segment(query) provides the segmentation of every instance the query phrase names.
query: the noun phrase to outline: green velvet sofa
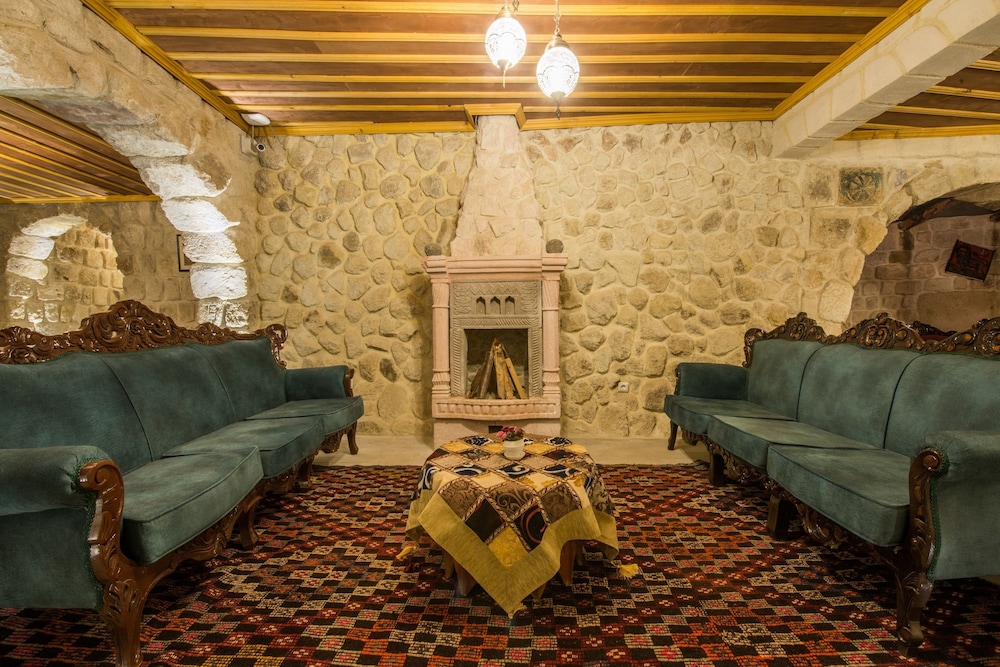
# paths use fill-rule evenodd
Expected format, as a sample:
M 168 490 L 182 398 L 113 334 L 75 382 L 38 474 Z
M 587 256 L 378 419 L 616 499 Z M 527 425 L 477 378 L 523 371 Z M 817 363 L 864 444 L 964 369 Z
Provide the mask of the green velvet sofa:
M 665 398 L 664 409 L 671 421 L 670 447 L 674 446 L 679 429 L 687 442 L 705 442 L 711 455 L 709 478 L 718 485 L 728 478 L 763 482 L 772 490 L 767 529 L 782 538 L 797 511 L 808 534 L 833 547 L 846 542 L 867 546 L 893 569 L 897 587 L 897 632 L 904 655 L 924 641 L 919 621 L 935 580 L 1000 575 L 1000 373 L 1000 318 L 984 321 L 975 328 L 937 341 L 924 341 L 914 329 L 883 314 L 832 337 L 802 313 L 769 333 L 754 328 L 746 333 L 744 366 L 685 362 L 678 366 L 675 393 Z
M 363 413 L 363 400 L 351 394 L 352 371 L 344 366 L 286 370 L 278 354 L 287 334 L 279 324 L 247 335 L 206 324 L 190 330 L 132 300 L 83 320 L 80 330 L 52 337 L 18 327 L 0 330 L 0 527 L 0 607 L 85 608 L 96 610 L 111 630 L 119 666 L 140 665 L 140 629 L 143 606 L 152 587 L 186 558 L 207 559 L 221 552 L 237 526 L 247 549 L 257 542 L 252 514 L 263 495 L 308 485 L 312 461 L 319 450 L 333 451 L 346 434 L 352 454 L 357 452 L 356 426 Z

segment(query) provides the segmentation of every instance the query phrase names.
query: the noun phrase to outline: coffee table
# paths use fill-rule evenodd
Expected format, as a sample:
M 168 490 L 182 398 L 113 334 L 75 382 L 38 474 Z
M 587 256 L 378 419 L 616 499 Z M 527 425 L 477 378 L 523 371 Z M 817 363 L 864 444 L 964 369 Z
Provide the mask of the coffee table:
M 456 589 L 463 596 L 477 583 L 511 616 L 529 595 L 541 596 L 548 581 L 558 572 L 564 584 L 570 585 L 574 563 L 581 561 L 585 542 L 594 540 L 609 561 L 617 557 L 618 541 L 613 505 L 596 465 L 584 447 L 565 438 L 526 437 L 524 458 L 515 462 L 504 457 L 502 443 L 489 437 L 473 435 L 440 446 L 426 459 L 411 502 L 406 530 L 408 538 L 418 542 L 425 533 L 444 553 L 445 576 L 456 575 Z

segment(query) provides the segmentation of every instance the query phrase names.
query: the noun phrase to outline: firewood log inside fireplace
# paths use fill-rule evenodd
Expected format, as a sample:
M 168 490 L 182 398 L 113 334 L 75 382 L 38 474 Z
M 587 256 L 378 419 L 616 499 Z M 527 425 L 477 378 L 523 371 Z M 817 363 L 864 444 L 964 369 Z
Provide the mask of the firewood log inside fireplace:
M 467 397 L 483 399 L 487 398 L 506 399 L 527 399 L 527 394 L 502 343 L 494 337 L 483 363 L 474 376 Z

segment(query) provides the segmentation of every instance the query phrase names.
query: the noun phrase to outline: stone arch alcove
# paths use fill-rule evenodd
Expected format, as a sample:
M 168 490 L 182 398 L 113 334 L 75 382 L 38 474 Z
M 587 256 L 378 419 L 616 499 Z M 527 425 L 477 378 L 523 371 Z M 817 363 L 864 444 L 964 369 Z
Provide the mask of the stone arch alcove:
M 175 230 L 184 236 L 187 257 L 193 262 L 188 277 L 198 306 L 197 319 L 235 328 L 253 328 L 259 322 L 259 306 L 247 267 L 256 246 L 256 229 L 243 221 L 256 219 L 252 159 L 239 153 L 241 131 L 159 67 L 138 63 L 146 56 L 77 0 L 29 0 L 0 6 L 0 24 L 4 24 L 4 38 L 0 42 L 0 95 L 25 100 L 59 117 L 92 130 L 133 163 L 150 189 L 161 199 L 161 209 Z M 66 25 L 79 25 L 81 30 L 69 31 L 59 29 Z M 45 17 L 59 15 L 60 22 L 49 23 Z M 121 63 L 135 63 L 129 71 Z
M 47 334 L 62 333 L 96 310 L 101 310 L 122 298 L 124 276 L 118 267 L 116 250 L 111 237 L 88 223 L 84 218 L 71 215 L 61 215 L 41 219 L 27 226 L 11 239 L 4 278 L 8 289 L 6 322 L 31 328 Z
M 918 321 L 944 331 L 966 330 L 983 318 L 1000 316 L 1000 261 L 992 263 L 981 278 L 948 270 L 948 263 L 957 241 L 988 250 L 995 250 L 1000 244 L 1000 223 L 992 212 L 998 208 L 994 195 L 997 185 L 979 184 L 964 187 L 918 203 L 890 218 L 886 236 L 875 250 L 866 257 L 865 264 L 855 290 L 850 319 L 852 323 L 881 312 L 887 312 L 896 319 L 908 322 Z

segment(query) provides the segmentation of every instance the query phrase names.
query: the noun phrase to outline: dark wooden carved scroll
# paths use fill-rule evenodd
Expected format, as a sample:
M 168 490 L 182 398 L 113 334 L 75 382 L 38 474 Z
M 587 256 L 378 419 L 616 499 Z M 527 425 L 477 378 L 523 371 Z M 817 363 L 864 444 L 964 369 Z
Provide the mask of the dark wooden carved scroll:
M 794 317 L 790 318 L 783 324 L 768 332 L 755 328 L 748 330 L 744 336 L 744 367 L 749 367 L 752 362 L 753 345 L 758 340 L 778 338 L 799 341 L 804 340 L 823 341 L 828 337 L 822 327 L 813 319 L 808 317 L 804 312 L 800 312 Z
M 68 351 L 123 352 L 196 342 L 212 344 L 233 340 L 248 340 L 264 336 L 270 340 L 274 360 L 283 368 L 286 364 L 280 357 L 280 351 L 288 337 L 285 327 L 279 324 L 272 324 L 263 329 L 248 333 L 242 333 L 205 322 L 193 329 L 179 326 L 169 316 L 153 311 L 139 301 L 125 300 L 112 305 L 108 311 L 93 315 L 83 320 L 80 329 L 62 334 L 47 335 L 21 327 L 0 328 L 0 363 L 22 364 L 48 360 Z

